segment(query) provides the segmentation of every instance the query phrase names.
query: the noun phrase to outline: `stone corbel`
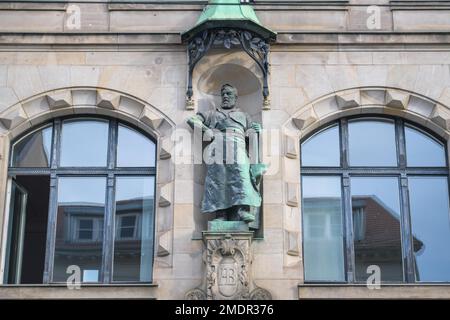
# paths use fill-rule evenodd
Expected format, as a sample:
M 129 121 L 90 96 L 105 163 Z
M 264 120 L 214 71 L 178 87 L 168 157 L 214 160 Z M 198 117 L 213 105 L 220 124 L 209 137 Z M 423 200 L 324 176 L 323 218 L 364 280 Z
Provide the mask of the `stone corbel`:
M 286 135 L 285 138 L 285 155 L 286 157 L 291 159 L 295 159 L 298 157 L 299 143 L 299 139 L 296 137 L 288 135 Z
M 431 121 L 432 121 L 440 126 L 445 129 L 448 130 L 450 129 L 450 112 L 442 106 L 436 105 L 430 117 Z
M 296 183 L 286 183 L 286 204 L 289 206 L 293 207 L 297 207 L 299 203 L 299 185 Z
M 152 129 L 157 130 L 161 125 L 164 120 L 162 117 L 151 110 L 145 107 L 140 117 L 140 120 L 152 128 Z
M 51 110 L 60 108 L 69 107 L 72 105 L 72 98 L 71 91 L 69 90 L 65 90 L 60 92 L 52 93 L 47 94 L 47 100 L 49 107 Z
M 115 92 L 103 90 L 98 90 L 97 93 L 97 106 L 102 108 L 109 109 L 117 109 L 119 105 L 121 96 L 120 95 L 120 94 Z
M 313 123 L 317 120 L 317 117 L 312 107 L 311 107 L 299 115 L 293 118 L 292 122 L 293 121 L 296 127 L 300 130 L 301 130 Z
M 402 91 L 398 91 L 393 89 L 390 89 L 386 91 L 386 106 L 393 108 L 400 109 L 405 109 L 407 106 L 409 101 L 410 95 L 407 93 Z
M 345 109 L 357 107 L 360 105 L 360 94 L 359 90 L 352 90 L 350 91 L 346 91 L 340 92 L 335 95 L 338 106 L 341 109 Z
M 0 116 L 0 121 L 2 124 L 6 129 L 10 129 L 15 127 L 26 120 L 27 116 L 25 112 L 21 106 L 18 104 L 15 108 L 5 114 Z

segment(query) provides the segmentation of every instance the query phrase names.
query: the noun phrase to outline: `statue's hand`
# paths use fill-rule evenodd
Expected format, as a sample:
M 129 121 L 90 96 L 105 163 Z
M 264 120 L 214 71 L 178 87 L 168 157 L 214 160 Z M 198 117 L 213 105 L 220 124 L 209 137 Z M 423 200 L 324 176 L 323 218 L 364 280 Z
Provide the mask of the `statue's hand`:
M 215 137 L 214 132 L 212 129 L 208 129 L 204 131 L 203 141 L 204 140 L 205 141 L 210 141 L 214 140 Z
M 251 125 L 251 129 L 253 129 L 256 133 L 260 133 L 262 129 L 262 128 L 261 124 L 257 123 L 258 122 L 253 122 Z

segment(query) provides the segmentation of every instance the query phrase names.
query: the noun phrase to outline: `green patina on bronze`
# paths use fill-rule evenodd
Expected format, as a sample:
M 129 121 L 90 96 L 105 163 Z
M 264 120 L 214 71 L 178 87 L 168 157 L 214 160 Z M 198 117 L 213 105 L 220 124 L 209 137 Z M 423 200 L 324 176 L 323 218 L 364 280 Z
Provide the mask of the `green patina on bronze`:
M 237 28 L 252 31 L 261 36 L 262 38 L 274 40 L 276 36 L 276 33 L 262 25 L 257 17 L 253 7 L 247 3 L 241 3 L 240 0 L 209 0 L 208 4 L 204 9 L 195 26 L 182 34 L 182 39 L 184 40 L 192 38 L 195 35 L 205 30 L 216 28 Z
M 215 220 L 213 221 L 209 221 L 208 224 L 208 231 L 217 232 L 238 231 L 249 231 L 249 225 L 242 221 L 225 221 Z
M 250 151 L 256 156 L 255 163 L 251 163 L 248 153 L 249 141 L 246 137 L 248 133 L 254 134 L 261 130 L 260 124 L 252 121 L 248 114 L 235 107 L 237 96 L 237 92 L 235 88 L 229 85 L 224 85 L 221 90 L 222 102 L 220 108 L 198 113 L 187 120 L 188 124 L 193 128 L 200 128 L 206 140 L 212 140 L 205 151 L 207 166 L 207 174 L 205 180 L 205 186 L 201 209 L 202 213 L 216 213 L 218 219 L 233 221 L 243 221 L 255 229 L 259 228 L 259 209 L 261 205 L 261 196 L 259 190 L 259 186 L 262 175 L 266 169 L 266 165 L 259 163 L 258 152 L 258 143 L 252 144 L 255 149 Z

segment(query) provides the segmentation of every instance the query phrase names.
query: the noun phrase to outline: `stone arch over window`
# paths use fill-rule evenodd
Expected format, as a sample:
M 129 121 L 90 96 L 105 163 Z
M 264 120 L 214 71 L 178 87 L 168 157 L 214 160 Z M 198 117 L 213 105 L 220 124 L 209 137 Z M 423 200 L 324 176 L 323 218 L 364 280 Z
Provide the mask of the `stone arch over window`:
M 395 88 L 375 87 L 365 87 L 344 90 L 324 96 L 301 107 L 283 126 L 282 157 L 282 175 L 284 183 L 283 193 L 284 199 L 283 226 L 285 235 L 284 240 L 284 257 L 285 265 L 299 263 L 303 269 L 302 257 L 302 241 L 301 188 L 300 141 L 320 129 L 342 118 L 349 117 L 361 117 L 366 116 L 403 119 L 407 123 L 411 123 L 422 128 L 443 141 L 444 145 L 448 143 L 450 135 L 450 108 L 436 101 L 412 92 Z
M 83 117 L 103 119 L 113 119 L 144 133 L 152 138 L 156 146 L 155 199 L 155 228 L 153 273 L 156 274 L 158 267 L 172 267 L 172 254 L 174 191 L 174 165 L 171 153 L 173 149 L 171 135 L 175 127 L 174 123 L 165 115 L 146 102 L 121 92 L 102 88 L 80 87 L 54 90 L 31 97 L 12 106 L 0 113 L 0 131 L 2 170 L 0 189 L 6 194 L 10 185 L 8 174 L 8 161 L 10 157 L 11 143 L 25 133 L 52 121 L 57 118 L 74 118 Z M 5 220 L 8 203 L 7 196 L 1 198 L 1 206 L 4 213 L 0 219 L 2 227 L 2 263 L 4 263 L 5 251 L 4 244 L 6 239 L 5 228 Z

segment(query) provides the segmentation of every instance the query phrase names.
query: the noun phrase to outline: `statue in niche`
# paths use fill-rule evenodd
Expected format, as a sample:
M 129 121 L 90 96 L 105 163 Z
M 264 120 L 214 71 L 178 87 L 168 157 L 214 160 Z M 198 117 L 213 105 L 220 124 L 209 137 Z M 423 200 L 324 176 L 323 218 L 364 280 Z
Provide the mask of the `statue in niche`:
M 259 229 L 259 211 L 261 204 L 261 195 L 259 190 L 260 180 L 267 167 L 259 162 L 259 143 L 258 135 L 261 130 L 261 125 L 253 121 L 249 115 L 236 107 L 237 91 L 232 85 L 226 84 L 221 87 L 221 105 L 217 109 L 197 113 L 186 121 L 194 130 L 200 128 L 204 139 L 212 142 L 207 147 L 203 155 L 207 168 L 204 193 L 201 208 L 202 213 L 216 213 L 216 220 L 233 221 L 244 221 L 251 229 Z

